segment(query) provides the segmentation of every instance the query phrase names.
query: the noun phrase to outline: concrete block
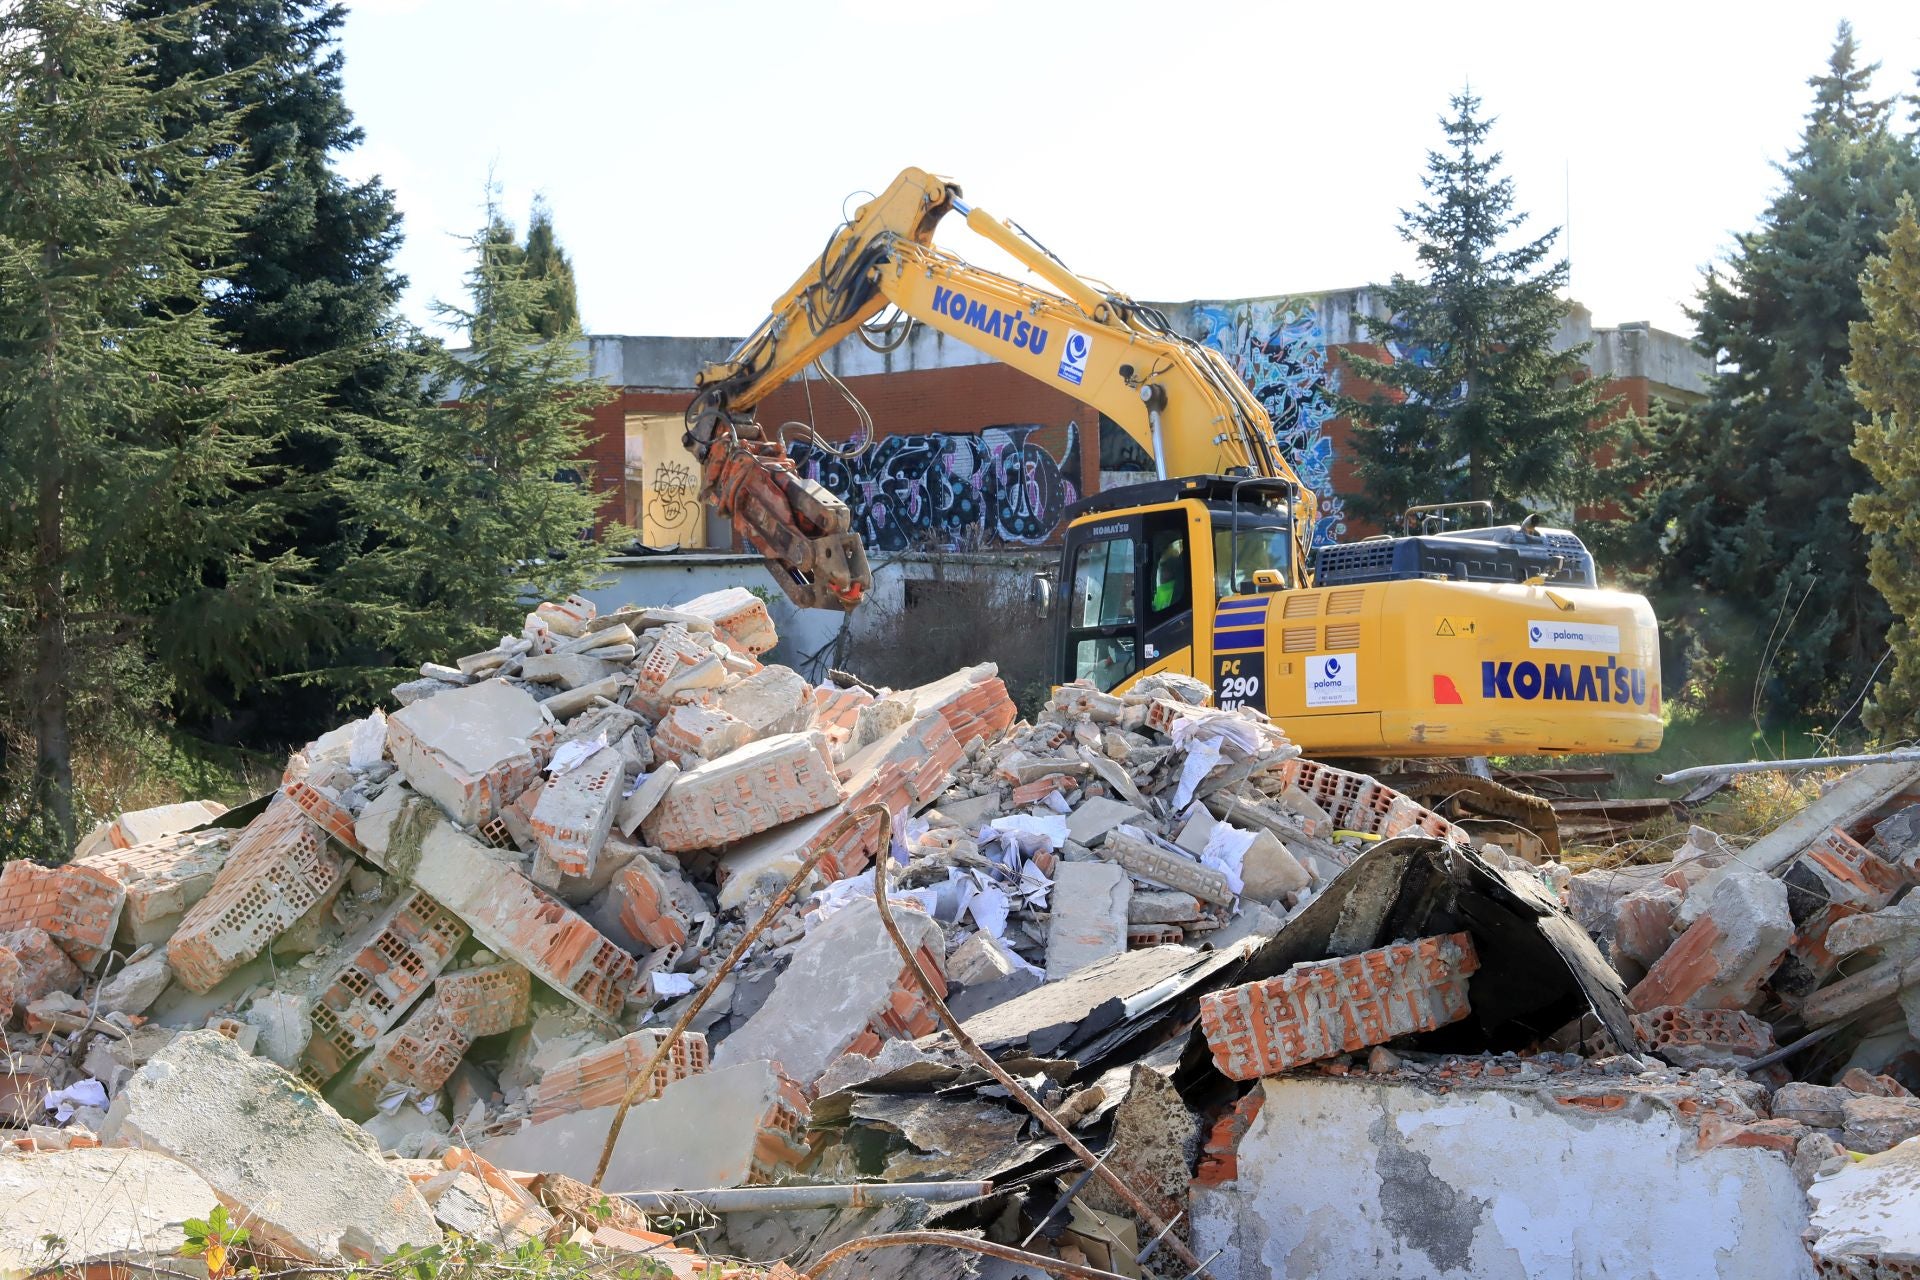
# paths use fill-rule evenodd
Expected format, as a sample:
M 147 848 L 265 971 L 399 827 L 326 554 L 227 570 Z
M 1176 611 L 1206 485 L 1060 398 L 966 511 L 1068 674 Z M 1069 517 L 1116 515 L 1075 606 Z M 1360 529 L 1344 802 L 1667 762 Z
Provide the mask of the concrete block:
M 284 1071 L 247 1053 L 217 1032 L 190 1032 L 177 1037 L 137 1071 L 112 1104 L 102 1141 L 163 1152 L 190 1166 L 250 1228 L 256 1244 L 315 1262 L 380 1261 L 404 1245 L 423 1247 L 438 1243 L 442 1236 L 428 1208 L 402 1173 L 382 1162 L 368 1137 Z
M 167 941 L 177 928 L 183 914 L 211 890 L 239 832 L 225 829 L 207 832 L 183 833 L 128 847 L 105 849 L 71 863 L 98 871 L 120 885 L 126 895 L 117 936 L 123 948 Z
M 620 697 L 630 684 L 624 676 L 612 675 L 597 681 L 554 694 L 540 704 L 543 710 L 558 720 L 565 721 L 588 710 L 602 699 L 612 702 Z
M 617 749 L 607 746 L 574 768 L 551 776 L 541 790 L 533 810 L 530 823 L 538 852 L 561 876 L 592 877 L 599 851 L 610 829 L 621 797 L 625 763 Z
M 637 967 L 633 957 L 608 940 L 569 907 L 531 882 L 511 859 L 451 826 L 420 797 L 404 797 L 381 814 L 384 831 L 369 831 L 368 856 L 390 874 L 405 877 L 462 920 L 489 949 L 526 967 L 534 976 L 592 1014 L 617 1018 L 624 1004 L 624 992 Z
M 448 1020 L 470 1039 L 476 1040 L 505 1032 L 526 1022 L 530 1013 L 531 979 L 527 969 L 515 963 L 503 961 L 442 974 L 435 984 L 434 996 Z
M 317 1085 L 343 1070 L 354 1057 L 371 1048 L 423 995 L 470 935 L 464 921 L 428 894 L 417 889 L 402 895 L 392 907 L 340 950 L 344 958 L 327 977 L 310 1012 L 311 1036 L 304 1053 L 303 1076 Z
M 1130 896 L 1128 913 L 1130 924 L 1184 924 L 1198 920 L 1202 913 L 1200 901 L 1190 894 L 1176 891 L 1144 891 L 1136 888 Z
M 653 740 L 654 751 L 662 758 L 686 770 L 706 761 L 716 760 L 744 745 L 755 736 L 747 724 L 716 706 L 689 704 L 672 708 L 656 725 Z
M 711 621 L 716 634 L 734 648 L 756 658 L 774 647 L 779 640 L 765 602 L 743 587 L 730 587 L 696 597 L 674 607 L 678 612 Z
M 714 1057 L 716 1068 L 760 1060 L 778 1063 L 784 1074 L 803 1086 L 811 1086 L 837 1057 L 850 1052 L 871 1056 L 885 1039 L 911 1039 L 931 1032 L 939 1026 L 880 920 L 878 909 L 871 901 L 861 901 L 836 911 L 796 944 L 790 965 L 780 974 L 766 1003 L 723 1041 Z M 903 935 L 944 996 L 944 935 L 938 924 L 923 913 L 896 904 L 892 913 Z
M 802 731 L 812 722 L 811 687 L 798 673 L 785 666 L 771 665 L 720 692 L 718 703 L 720 709 L 747 726 L 752 738 Z
M 1200 1021 L 1218 1070 L 1231 1079 L 1246 1080 L 1279 1073 L 1305 1063 L 1386 1042 L 1403 1035 L 1433 1030 L 1468 1015 L 1467 980 L 1479 964 L 1470 936 L 1458 933 L 1393 944 L 1354 955 L 1297 965 L 1276 977 L 1202 996 Z
M 554 730 L 547 714 L 529 694 L 502 681 L 490 680 L 408 705 L 388 717 L 388 747 L 398 769 L 416 791 L 431 798 L 460 823 L 475 827 L 497 816 L 503 804 L 535 781 L 551 747 Z
M 327 838 L 296 803 L 281 793 L 238 837 L 210 892 L 188 911 L 167 946 L 168 960 L 178 981 L 189 990 L 204 993 L 267 947 L 311 910 L 332 898 L 345 878 L 346 859 L 329 847 Z
M 1096 961 L 1124 952 L 1128 947 L 1128 905 L 1132 884 L 1125 870 L 1115 864 L 1100 862 L 1062 862 L 1055 867 L 1046 955 L 1047 980 L 1056 981 Z
M 1265 828 L 1259 828 L 1242 856 L 1243 897 L 1257 901 L 1274 902 L 1288 895 L 1307 888 L 1311 881 L 1309 873 L 1278 838 Z
M 1629 994 L 1629 1005 L 1638 1012 L 1674 1004 L 1696 1009 L 1748 1008 L 1757 1000 L 1760 987 L 1780 962 L 1793 935 L 1785 885 L 1771 876 L 1746 871 L 1725 875 L 1714 888 L 1706 910 L 1661 957 Z
M 163 950 L 158 950 L 122 969 L 100 985 L 96 997 L 96 1008 L 102 1014 L 116 1012 L 129 1015 L 143 1014 L 162 994 L 173 978 Z
M 1116 830 L 1110 833 L 1095 852 L 1098 857 L 1121 866 L 1131 875 L 1168 888 L 1186 892 L 1201 900 L 1230 907 L 1235 899 L 1227 877 L 1223 873 Z
M 1912 1097 L 1856 1096 L 1843 1103 L 1843 1122 L 1840 1142 L 1850 1151 L 1870 1153 L 1882 1152 L 1920 1135 L 1920 1100 Z
M 634 1107 L 627 1117 L 606 1174 L 606 1187 L 679 1190 L 769 1183 L 796 1170 L 811 1155 L 804 1136 L 810 1106 L 804 1093 L 766 1061 L 748 1061 L 729 1068 L 699 1072 L 673 1082 L 657 1097 Z M 480 1144 L 477 1153 L 501 1169 L 558 1173 L 584 1181 L 590 1180 L 615 1109 L 609 1106 L 563 1114 Z
M 186 1241 L 183 1225 L 189 1218 L 204 1218 L 217 1201 L 214 1189 L 188 1166 L 161 1153 L 84 1147 L 0 1157 L 0 1273 L 19 1277 L 44 1272 L 76 1276 L 118 1277 L 173 1268 Z
M 637 1073 L 644 1069 L 667 1035 L 663 1028 L 643 1028 L 608 1044 L 574 1056 L 549 1069 L 529 1093 L 530 1119 L 536 1123 L 574 1112 L 617 1105 Z M 709 1049 L 705 1035 L 691 1031 L 679 1037 L 636 1098 L 636 1102 L 655 1098 L 673 1082 L 709 1069 Z
M 642 827 L 648 844 L 672 852 L 716 847 L 833 806 L 844 797 L 833 768 L 825 739 L 811 733 L 779 735 L 752 743 L 726 756 L 680 774 Z

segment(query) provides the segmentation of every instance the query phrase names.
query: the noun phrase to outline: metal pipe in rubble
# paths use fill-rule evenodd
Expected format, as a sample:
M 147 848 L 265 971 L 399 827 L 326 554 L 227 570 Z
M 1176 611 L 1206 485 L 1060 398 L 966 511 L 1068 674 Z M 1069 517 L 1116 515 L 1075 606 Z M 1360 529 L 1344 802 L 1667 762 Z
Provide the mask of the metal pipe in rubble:
M 923 968 L 914 949 L 909 946 L 893 918 L 887 897 L 888 855 L 884 850 L 874 863 L 876 905 L 885 930 L 904 959 L 907 971 L 945 1029 L 966 1053 L 1076 1157 L 1118 1195 L 1140 1221 L 1157 1236 L 1166 1235 L 1166 1245 L 1176 1253 L 1194 1280 L 1209 1280 L 1204 1264 L 1179 1237 L 1166 1234 L 1168 1224 L 1117 1174 L 1099 1158 L 963 1030 Z
M 1920 747 L 1879 753 L 1790 759 L 1777 761 L 1758 761 L 1689 767 L 1656 776 L 1657 783 L 1670 785 L 1721 775 L 1882 764 L 1920 763 Z
M 888 1233 L 851 1240 L 830 1250 L 802 1276 L 802 1280 L 821 1280 L 835 1263 L 848 1256 L 873 1249 L 929 1245 L 959 1249 L 1013 1262 L 1075 1280 L 1126 1280 L 1118 1273 L 1079 1264 L 955 1232 L 932 1230 L 919 1230 Z
M 883 804 L 873 803 L 833 821 L 815 838 L 811 852 L 784 888 L 716 970 L 659 1044 L 643 1068 L 632 1077 L 612 1120 L 590 1185 L 597 1189 L 601 1186 L 629 1109 L 726 975 L 742 960 L 763 931 L 788 904 L 825 854 L 832 849 L 848 825 L 856 825 L 871 817 L 878 821 L 877 858 L 882 861 L 888 856 L 892 814 Z
M 736 1187 L 678 1191 L 631 1191 L 610 1193 L 648 1212 L 673 1212 L 690 1209 L 717 1212 L 794 1211 L 846 1207 L 861 1208 L 899 1200 L 914 1200 L 926 1203 L 952 1203 L 988 1195 L 994 1186 L 990 1181 L 941 1181 L 933 1182 L 871 1183 Z

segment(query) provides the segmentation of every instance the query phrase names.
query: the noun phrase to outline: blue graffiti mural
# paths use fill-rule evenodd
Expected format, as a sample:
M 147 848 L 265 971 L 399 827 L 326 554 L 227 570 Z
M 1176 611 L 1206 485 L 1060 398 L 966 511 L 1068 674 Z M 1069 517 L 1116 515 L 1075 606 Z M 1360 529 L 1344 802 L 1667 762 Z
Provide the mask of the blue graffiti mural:
M 836 457 L 805 438 L 788 444 L 800 474 L 815 480 L 846 502 L 853 514 L 853 528 L 871 550 L 893 552 L 930 546 L 955 547 L 997 543 L 1037 544 L 1049 540 L 1058 529 L 1066 507 L 1080 497 L 1081 460 L 1078 424 L 1068 423 L 1065 449 L 1057 460 L 1035 437 L 1039 424 L 996 426 L 975 433 L 939 432 L 886 436 L 853 458 Z
M 1335 541 L 1346 532 L 1344 501 L 1334 490 L 1332 472 L 1336 452 L 1325 426 L 1336 414 L 1337 371 L 1328 368 L 1326 338 L 1312 299 L 1297 297 L 1197 306 L 1193 312 L 1194 339 L 1220 352 L 1243 378 L 1271 417 L 1279 440 L 1305 484 L 1318 495 L 1320 516 L 1313 534 L 1314 545 Z

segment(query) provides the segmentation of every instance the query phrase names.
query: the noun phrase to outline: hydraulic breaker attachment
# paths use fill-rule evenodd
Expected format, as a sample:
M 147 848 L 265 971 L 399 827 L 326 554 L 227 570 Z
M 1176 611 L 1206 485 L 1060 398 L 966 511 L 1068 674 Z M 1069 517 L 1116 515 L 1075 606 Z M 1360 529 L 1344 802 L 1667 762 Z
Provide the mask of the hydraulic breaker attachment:
M 794 603 L 802 607 L 852 611 L 873 584 L 860 536 L 850 531 L 850 512 L 842 501 L 819 484 L 799 475 L 781 443 L 717 434 L 706 447 L 702 494 L 731 521 L 735 530 L 768 559 L 768 569 Z

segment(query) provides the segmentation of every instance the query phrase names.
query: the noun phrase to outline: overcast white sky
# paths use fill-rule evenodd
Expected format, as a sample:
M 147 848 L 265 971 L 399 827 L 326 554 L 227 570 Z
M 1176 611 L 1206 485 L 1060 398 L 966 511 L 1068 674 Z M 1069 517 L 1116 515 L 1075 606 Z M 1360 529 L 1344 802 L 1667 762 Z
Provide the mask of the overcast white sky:
M 1449 93 L 1468 80 L 1499 121 L 1494 137 L 1536 228 L 1571 221 L 1572 291 L 1602 325 L 1644 319 L 1681 333 L 1701 269 L 1756 219 L 1795 140 L 1839 18 L 1850 17 L 1883 93 L 1912 92 L 1920 59 L 1920 2 L 1827 3 L 1351 4 L 1002 0 L 884 5 L 869 1 L 351 0 L 344 35 L 347 99 L 368 139 L 341 163 L 349 176 L 382 175 L 405 213 L 408 313 L 425 323 L 431 299 L 460 296 L 464 236 L 480 224 L 489 172 L 516 223 L 543 193 L 577 272 L 583 323 L 590 333 L 726 335 L 745 333 L 818 252 L 852 191 L 879 189 L 911 164 L 957 179 L 972 202 L 1019 221 L 1075 267 L 1139 298 L 1168 301 L 1310 291 L 1378 281 L 1411 261 L 1396 234 L 1399 210 L 1412 202 Z M 953 218 L 939 242 L 986 265 L 1003 261 Z

